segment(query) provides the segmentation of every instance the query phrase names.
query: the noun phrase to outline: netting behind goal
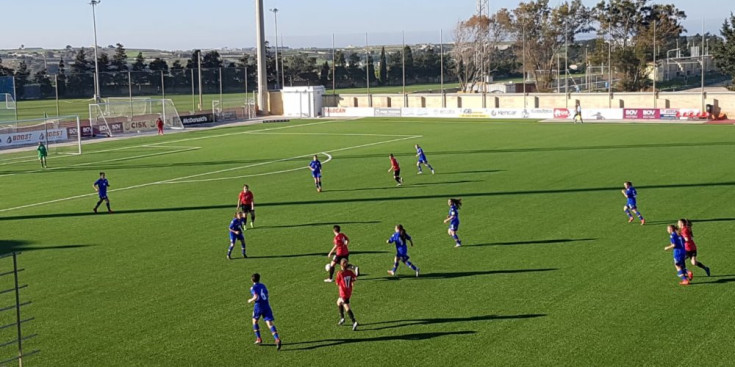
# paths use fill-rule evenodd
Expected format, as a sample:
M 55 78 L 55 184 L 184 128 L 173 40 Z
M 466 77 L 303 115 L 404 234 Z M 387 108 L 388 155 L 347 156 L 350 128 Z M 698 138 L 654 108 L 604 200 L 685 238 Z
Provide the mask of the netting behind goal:
M 66 154 L 81 154 L 81 149 L 80 118 L 76 115 L 5 122 L 0 122 L 0 150 L 12 149 L 38 145 L 39 142 L 43 142 L 47 146 L 49 153 Z
M 165 129 L 183 129 L 184 125 L 173 102 L 169 99 L 158 99 L 138 98 L 140 99 L 113 100 L 109 102 L 89 105 L 90 125 L 102 134 L 109 136 L 125 134 L 132 134 L 148 132 L 157 130 L 156 122 L 159 117 L 163 120 Z
M 135 115 L 143 115 L 150 114 L 152 110 L 151 105 L 152 99 L 145 97 L 135 97 L 131 98 L 127 97 L 110 97 L 104 99 L 105 107 L 106 109 L 105 114 L 113 116 L 124 115 L 128 114 Z
M 212 110 L 216 122 L 225 121 L 233 121 L 250 119 L 256 116 L 255 99 L 251 97 L 244 97 L 240 98 L 234 98 L 218 100 L 212 100 Z

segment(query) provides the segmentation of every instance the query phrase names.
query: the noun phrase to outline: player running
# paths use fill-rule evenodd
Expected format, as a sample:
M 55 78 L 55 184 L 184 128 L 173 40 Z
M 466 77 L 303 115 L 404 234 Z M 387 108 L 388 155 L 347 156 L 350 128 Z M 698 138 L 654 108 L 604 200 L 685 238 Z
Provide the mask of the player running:
M 645 220 L 641 214 L 638 210 L 636 204 L 637 190 L 633 187 L 631 182 L 628 181 L 624 183 L 624 189 L 620 191 L 627 198 L 627 202 L 624 207 L 624 211 L 629 218 L 628 223 L 632 222 L 634 219 L 633 214 L 632 216 L 631 211 L 636 214 L 640 221 L 641 225 L 645 225 Z
M 415 272 L 417 278 L 419 275 L 419 268 L 410 262 L 407 252 L 407 242 L 409 242 L 413 248 L 413 242 L 411 236 L 407 233 L 402 225 L 398 224 L 395 228 L 394 234 L 385 242 L 395 244 L 396 248 L 396 253 L 392 270 L 388 270 L 388 274 L 394 276 L 398 267 L 400 261 L 401 261 Z
M 335 266 L 341 263 L 342 260 L 349 260 L 349 252 L 348 247 L 350 240 L 345 234 L 341 233 L 341 227 L 338 225 L 333 225 L 333 232 L 335 236 L 333 240 L 333 247 L 327 256 L 328 258 L 332 258 L 329 269 L 329 277 L 324 280 L 324 282 L 332 282 Z M 359 268 L 355 266 L 355 273 L 359 275 Z M 354 266 L 350 265 L 348 266 L 352 268 Z M 333 253 L 335 257 L 332 257 Z
M 391 165 L 391 169 L 390 167 L 388 171 L 389 172 L 393 171 L 395 181 L 397 182 L 397 186 L 401 186 L 403 182 L 403 181 L 400 175 L 400 167 L 398 163 L 393 154 L 390 154 L 389 157 Z
M 352 294 L 354 282 L 357 280 L 357 275 L 351 270 L 347 259 L 342 259 L 340 262 L 341 271 L 338 272 L 336 282 L 339 289 L 339 297 L 337 301 L 337 305 L 339 310 L 340 318 L 338 325 L 343 325 L 345 321 L 344 312 L 346 311 L 352 322 L 352 330 L 356 332 L 358 325 L 350 305 L 350 299 Z
M 444 224 L 449 223 L 448 233 L 455 241 L 455 247 L 461 247 L 461 241 L 458 237 L 457 232 L 459 225 L 459 216 L 458 211 L 461 207 L 462 204 L 461 199 L 450 198 L 448 201 L 449 208 L 450 206 L 448 217 L 444 220 Z
M 251 303 L 255 302 L 252 317 L 253 328 L 256 338 L 255 344 L 259 346 L 262 342 L 258 320 L 262 317 L 269 328 L 275 340 L 277 350 L 281 350 L 281 341 L 275 325 L 273 322 L 274 320 L 273 314 L 269 304 L 268 291 L 265 285 L 260 282 L 260 274 L 256 273 L 251 276 L 251 279 L 254 285 L 249 289 L 253 297 L 246 302 Z
M 42 168 L 47 168 L 47 158 L 48 152 L 46 147 L 43 142 L 39 142 L 37 149 L 38 154 L 38 158 L 41 164 Z
M 243 231 L 244 223 L 244 212 L 236 212 L 234 217 L 230 223 L 229 228 L 230 245 L 227 254 L 227 259 L 231 261 L 231 254 L 235 245 L 236 241 L 240 240 L 242 253 L 243 258 L 247 258 L 246 251 L 246 244 Z
M 418 158 L 417 166 L 418 170 L 418 174 L 423 174 L 421 164 L 423 164 L 429 168 L 431 171 L 433 175 L 435 172 L 431 165 L 429 164 L 425 154 L 422 148 L 417 144 L 416 143 L 415 148 L 417 153 L 416 155 Z
M 93 187 L 98 194 L 99 200 L 96 205 L 93 209 L 94 213 L 97 213 L 97 209 L 104 200 L 106 202 L 106 206 L 108 210 L 108 214 L 113 212 L 110 207 L 110 203 L 109 199 L 107 195 L 107 190 L 110 185 L 106 177 L 104 172 L 100 172 L 100 178 L 94 182 Z
M 312 160 L 309 165 L 309 170 L 310 168 L 317 192 L 322 192 L 321 171 L 322 165 L 317 156 L 318 155 L 314 155 Z
M 667 231 L 670 235 L 670 245 L 664 248 L 665 252 L 673 249 L 674 264 L 678 275 L 682 280 L 679 284 L 684 285 L 688 285 L 693 276 L 692 272 L 686 269 L 685 255 L 686 257 L 684 242 L 677 232 L 677 228 L 673 225 L 667 226 Z
M 246 230 L 247 218 L 248 213 L 250 214 L 251 222 L 251 228 L 253 228 L 255 219 L 254 199 L 253 192 L 249 190 L 249 186 L 245 184 L 242 191 L 239 195 L 237 207 L 237 211 L 243 211 L 243 230 Z
M 697 260 L 697 247 L 693 239 L 693 234 L 691 228 L 692 224 L 690 220 L 686 219 L 680 219 L 677 224 L 680 229 L 680 235 L 684 241 L 684 245 L 686 253 L 686 258 L 690 259 L 692 265 L 702 268 L 706 272 L 707 276 L 710 276 L 710 268 L 706 266 Z

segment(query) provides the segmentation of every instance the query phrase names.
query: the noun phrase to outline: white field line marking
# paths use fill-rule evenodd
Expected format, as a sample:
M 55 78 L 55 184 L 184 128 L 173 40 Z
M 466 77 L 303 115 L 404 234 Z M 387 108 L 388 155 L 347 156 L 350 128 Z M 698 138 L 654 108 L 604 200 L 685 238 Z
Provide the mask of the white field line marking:
M 0 209 L 0 213 L 22 209 L 41 205 L 50 204 L 97 195 L 97 193 L 90 193 L 88 194 L 84 194 L 37 203 L 2 209 Z M 211 172 L 197 175 L 187 176 L 177 178 L 146 183 L 131 186 L 117 189 L 109 190 L 109 192 L 116 192 L 140 188 L 154 185 L 175 183 L 180 180 L 185 180 L 189 178 L 198 177 L 203 175 L 212 174 Z M 336 152 L 376 145 L 422 137 L 422 135 L 415 135 L 401 138 L 378 142 L 330 150 L 330 152 Z M 263 162 L 255 165 L 260 165 L 279 162 L 299 158 L 307 157 L 313 155 L 313 153 L 289 158 L 276 160 L 268 162 Z M 246 166 L 236 168 L 239 169 L 246 168 Z M 223 170 L 220 170 L 216 173 L 219 173 Z
M 220 178 L 216 179 L 194 180 L 189 180 L 188 179 L 205 176 L 248 168 L 269 164 L 303 158 L 312 156 L 316 153 L 310 153 L 308 154 L 275 160 L 273 161 L 263 162 L 237 167 L 230 168 L 209 172 L 203 173 L 172 179 L 161 181 L 161 183 L 175 183 L 174 181 L 188 180 L 189 182 L 196 182 L 215 181 L 220 180 Z M 342 151 L 361 148 L 381 144 L 417 138 L 422 136 L 420 135 L 413 135 L 400 138 L 383 141 L 364 144 L 331 150 L 327 151 L 332 153 Z M 227 180 L 231 178 L 223 178 Z
M 311 135 L 336 136 L 349 136 L 372 137 L 412 137 L 415 135 L 399 134 L 380 134 L 358 133 L 293 133 L 287 132 L 283 133 L 261 132 L 253 132 L 253 134 L 258 135 Z
M 193 148 L 189 146 L 176 146 L 156 145 L 152 145 L 144 144 L 146 145 L 141 145 L 126 147 L 112 149 L 87 153 L 84 155 L 88 155 L 100 153 L 105 153 L 114 151 L 127 150 L 133 148 L 154 148 L 158 149 L 163 148 Z M 1 166 L 18 163 L 36 162 L 39 159 L 36 157 L 31 157 L 27 156 L 25 157 L 21 157 L 10 159 L 11 160 L 16 160 L 13 162 L 6 162 L 0 163 L 0 167 Z M 76 153 L 70 153 L 63 156 L 53 158 L 53 162 L 60 158 L 77 157 L 80 155 Z M 70 166 L 65 166 L 61 167 L 56 167 L 59 168 L 72 167 Z M 26 159 L 21 161 L 20 159 Z M 31 172 L 37 172 L 36 170 Z M 98 161 L 101 162 L 106 162 L 104 161 Z M 27 173 L 27 171 L 22 173 Z
M 142 147 L 164 147 L 168 144 L 189 141 L 238 135 L 247 134 L 255 134 L 264 131 L 269 131 L 301 127 L 336 122 L 335 120 L 326 120 L 328 121 L 323 121 L 305 124 L 272 127 L 256 130 L 241 131 L 221 134 L 190 138 L 180 139 L 171 141 L 155 143 L 150 143 L 139 145 L 129 146 L 89 152 L 82 155 L 96 154 Z M 0 165 L 5 165 L 17 163 L 30 162 L 37 160 L 38 159 L 30 159 L 30 157 L 21 157 L 29 159 L 25 161 L 11 162 L 6 162 L 0 161 Z M 64 155 L 66 156 L 56 157 L 54 160 L 62 158 L 77 157 L 80 155 Z
M 284 170 L 268 172 L 256 174 L 251 174 L 238 176 L 218 178 L 207 179 L 193 180 L 187 180 L 183 181 L 179 180 L 167 182 L 162 182 L 165 184 L 197 183 L 203 182 L 220 181 L 225 180 L 246 178 L 264 176 L 278 174 L 292 172 L 306 169 L 309 167 L 298 167 L 295 168 Z M 331 161 L 333 157 L 329 154 L 325 152 L 322 152 L 323 155 L 327 156 L 327 159 L 321 164 L 325 164 Z
M 24 174 L 33 173 L 56 170 L 64 169 L 72 167 L 75 167 L 91 165 L 102 163 L 106 163 L 141 158 L 163 155 L 176 153 L 189 151 L 201 149 L 200 147 L 182 147 L 182 149 L 178 149 L 169 151 L 145 154 L 134 156 L 129 156 L 125 157 L 99 161 L 82 163 L 59 167 L 51 167 L 53 168 L 34 170 L 0 175 L 0 178 L 5 177 L 13 176 L 19 174 Z

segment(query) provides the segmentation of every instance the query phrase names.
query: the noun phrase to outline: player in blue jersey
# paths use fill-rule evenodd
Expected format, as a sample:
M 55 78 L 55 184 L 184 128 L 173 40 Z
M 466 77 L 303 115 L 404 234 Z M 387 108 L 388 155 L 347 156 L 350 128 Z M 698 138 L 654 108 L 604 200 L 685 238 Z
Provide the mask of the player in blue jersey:
M 686 254 L 684 241 L 677 231 L 677 227 L 673 225 L 667 226 L 667 231 L 670 236 L 670 245 L 664 248 L 665 251 L 673 250 L 673 255 L 675 268 L 676 268 L 678 277 L 682 279 L 679 284 L 684 285 L 688 285 L 693 276 L 692 272 L 686 269 Z
M 100 172 L 100 178 L 94 182 L 93 187 L 96 192 L 98 192 L 99 200 L 93 209 L 94 213 L 97 213 L 98 208 L 104 200 L 109 213 L 113 212 L 110 207 L 110 203 L 109 199 L 107 195 L 107 190 L 110 185 L 106 177 L 104 172 Z
M 319 160 L 317 155 L 314 155 L 312 160 L 309 165 L 309 170 L 310 168 L 317 192 L 322 192 L 321 171 L 322 164 Z
M 243 212 L 236 212 L 234 217 L 229 225 L 229 233 L 230 243 L 229 248 L 227 254 L 227 259 L 231 261 L 231 254 L 235 245 L 238 239 L 240 241 L 243 258 L 247 258 L 246 251 L 246 244 L 244 236 L 245 216 Z
M 275 325 L 273 322 L 274 320 L 273 314 L 269 304 L 268 291 L 265 285 L 260 282 L 260 274 L 256 273 L 251 276 L 251 278 L 253 285 L 250 289 L 252 296 L 247 302 L 252 304 L 254 301 L 254 306 L 252 318 L 253 328 L 256 338 L 255 344 L 262 345 L 262 341 L 258 322 L 261 316 L 269 328 L 275 340 L 277 350 L 281 350 L 281 341 Z
M 642 215 L 638 210 L 636 200 L 637 193 L 636 189 L 632 185 L 630 181 L 624 183 L 624 189 L 620 191 L 627 199 L 626 205 L 624 207 L 624 211 L 629 218 L 628 223 L 633 222 L 634 218 L 631 211 L 637 216 L 640 221 L 641 225 L 645 225 L 645 220 Z
M 458 211 L 462 206 L 461 199 L 457 198 L 457 199 L 452 198 L 448 200 L 449 208 L 450 206 L 448 217 L 444 220 L 444 224 L 449 223 L 448 233 L 455 241 L 455 247 L 461 247 L 461 241 L 458 236 L 457 232 L 459 225 L 459 216 Z
M 425 154 L 422 148 L 417 144 L 416 143 L 415 148 L 417 153 L 416 155 L 418 158 L 417 166 L 418 170 L 418 174 L 423 174 L 421 164 L 423 164 L 429 168 L 433 175 L 435 172 L 433 168 L 430 164 L 429 164 Z
M 411 236 L 407 233 L 402 225 L 398 224 L 395 228 L 394 234 L 385 242 L 395 244 L 396 248 L 396 253 L 392 270 L 387 271 L 391 275 L 395 275 L 397 269 L 400 261 L 401 261 L 415 272 L 417 278 L 419 275 L 419 268 L 410 262 L 407 252 L 407 242 L 414 246 Z

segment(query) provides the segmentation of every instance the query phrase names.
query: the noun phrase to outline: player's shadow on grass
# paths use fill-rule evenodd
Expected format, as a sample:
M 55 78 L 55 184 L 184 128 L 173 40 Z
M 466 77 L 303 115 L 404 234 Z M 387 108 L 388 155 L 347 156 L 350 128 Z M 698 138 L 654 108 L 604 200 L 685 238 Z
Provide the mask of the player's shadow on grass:
M 715 222 L 724 222 L 735 221 L 735 218 L 715 218 L 701 219 L 687 218 L 694 223 Z M 654 224 L 658 225 L 663 224 L 671 224 L 676 225 L 679 218 L 675 219 L 665 220 L 647 221 L 646 224 Z
M 585 146 L 542 147 L 532 148 L 511 148 L 489 149 L 460 150 L 446 151 L 426 151 L 430 160 L 432 156 L 439 155 L 458 155 L 481 154 L 506 153 L 528 153 L 543 152 L 601 150 L 636 149 L 659 148 L 703 147 L 718 146 L 734 146 L 735 142 L 731 141 L 725 141 L 721 142 L 688 142 L 666 143 L 632 144 Z M 340 159 L 356 158 L 360 159 L 365 158 L 382 157 L 386 157 L 386 154 L 353 154 L 351 155 L 339 155 Z M 416 154 L 394 154 L 400 158 L 413 159 Z
M 580 242 L 593 241 L 598 240 L 595 238 L 584 238 L 580 239 L 556 239 L 540 240 L 522 241 L 500 242 L 473 244 L 464 247 L 472 248 L 470 247 L 493 246 L 509 246 L 522 245 L 545 244 L 557 244 L 575 242 Z
M 495 170 L 489 169 L 487 170 L 470 170 L 464 171 L 444 172 L 438 172 L 437 174 L 443 175 L 462 174 L 477 174 L 492 173 L 503 172 L 506 170 Z
M 352 224 L 376 224 L 383 223 L 380 221 L 354 221 L 346 222 L 335 221 L 333 222 L 327 222 L 307 223 L 287 225 L 258 226 L 258 228 L 262 229 L 279 228 L 295 228 L 306 227 L 327 226 L 331 226 L 337 224 L 341 225 Z
M 452 272 L 423 273 L 418 277 L 409 276 L 404 278 L 411 279 L 415 279 L 419 280 L 424 279 L 449 279 L 487 275 L 504 274 L 526 273 L 531 272 L 546 272 L 560 270 L 557 268 L 540 268 L 538 269 L 516 269 L 500 270 L 478 271 Z M 386 276 L 386 277 L 363 279 L 361 277 L 360 281 L 393 281 L 402 279 L 401 277 L 395 276 Z
M 383 336 L 367 338 L 329 339 L 284 344 L 284 347 L 293 345 L 316 344 L 316 345 L 307 346 L 295 348 L 286 348 L 287 351 L 296 351 L 311 350 L 328 347 L 338 346 L 347 344 L 392 341 L 422 341 L 445 336 L 470 335 L 475 334 L 475 331 L 457 331 L 453 332 L 433 332 L 396 335 Z
M 248 259 L 261 259 L 284 258 L 290 258 L 313 257 L 322 257 L 326 258 L 326 252 L 320 252 L 318 253 L 292 254 L 282 255 L 277 255 L 255 256 L 248 256 Z M 379 254 L 383 254 L 390 253 L 389 251 L 350 251 L 350 255 L 362 255 Z
M 331 199 L 310 200 L 306 201 L 278 202 L 260 203 L 259 207 L 268 206 L 285 206 L 298 205 L 321 204 L 344 203 L 374 202 L 404 200 L 427 199 L 437 199 L 442 198 L 446 200 L 447 197 L 458 196 L 463 198 L 476 197 L 511 196 L 521 195 L 560 194 L 587 192 L 593 192 L 620 191 L 620 186 L 611 186 L 609 187 L 599 187 L 556 189 L 513 191 L 481 192 L 471 193 L 463 192 L 447 193 L 432 195 L 407 195 L 382 197 Z M 637 190 L 646 189 L 690 188 L 705 187 L 720 187 L 735 186 L 735 181 L 728 181 L 724 182 L 688 183 L 673 184 L 645 185 L 636 186 Z M 389 186 L 384 189 L 399 190 L 403 188 L 397 188 L 393 186 Z
M 427 186 L 446 185 L 450 185 L 468 183 L 484 182 L 484 180 L 458 180 L 456 181 L 430 182 L 422 183 L 405 183 L 400 189 L 413 188 L 419 188 Z M 387 186 L 347 189 L 327 190 L 330 192 L 344 192 L 359 191 L 382 190 L 396 190 L 396 186 L 392 185 Z
M 385 326 L 361 328 L 363 330 L 370 330 L 374 331 L 388 329 L 424 325 L 462 322 L 485 321 L 512 320 L 517 319 L 528 319 L 548 316 L 545 314 L 520 314 L 516 315 L 488 315 L 453 318 L 434 318 L 416 319 L 396 320 L 362 324 L 362 326 L 381 325 L 387 325 Z
M 717 284 L 724 284 L 728 283 L 735 282 L 735 274 L 729 274 L 725 275 L 717 275 L 709 277 L 701 277 L 698 279 L 704 279 L 719 278 L 719 279 L 707 281 L 698 281 L 696 277 L 694 282 L 690 283 L 690 285 L 694 285 Z
M 48 246 L 31 246 L 32 242 L 28 241 L 20 240 L 0 240 L 0 255 L 8 254 L 14 252 L 23 252 L 43 250 L 73 249 L 78 248 L 82 248 L 92 246 L 90 245 L 70 245 Z

